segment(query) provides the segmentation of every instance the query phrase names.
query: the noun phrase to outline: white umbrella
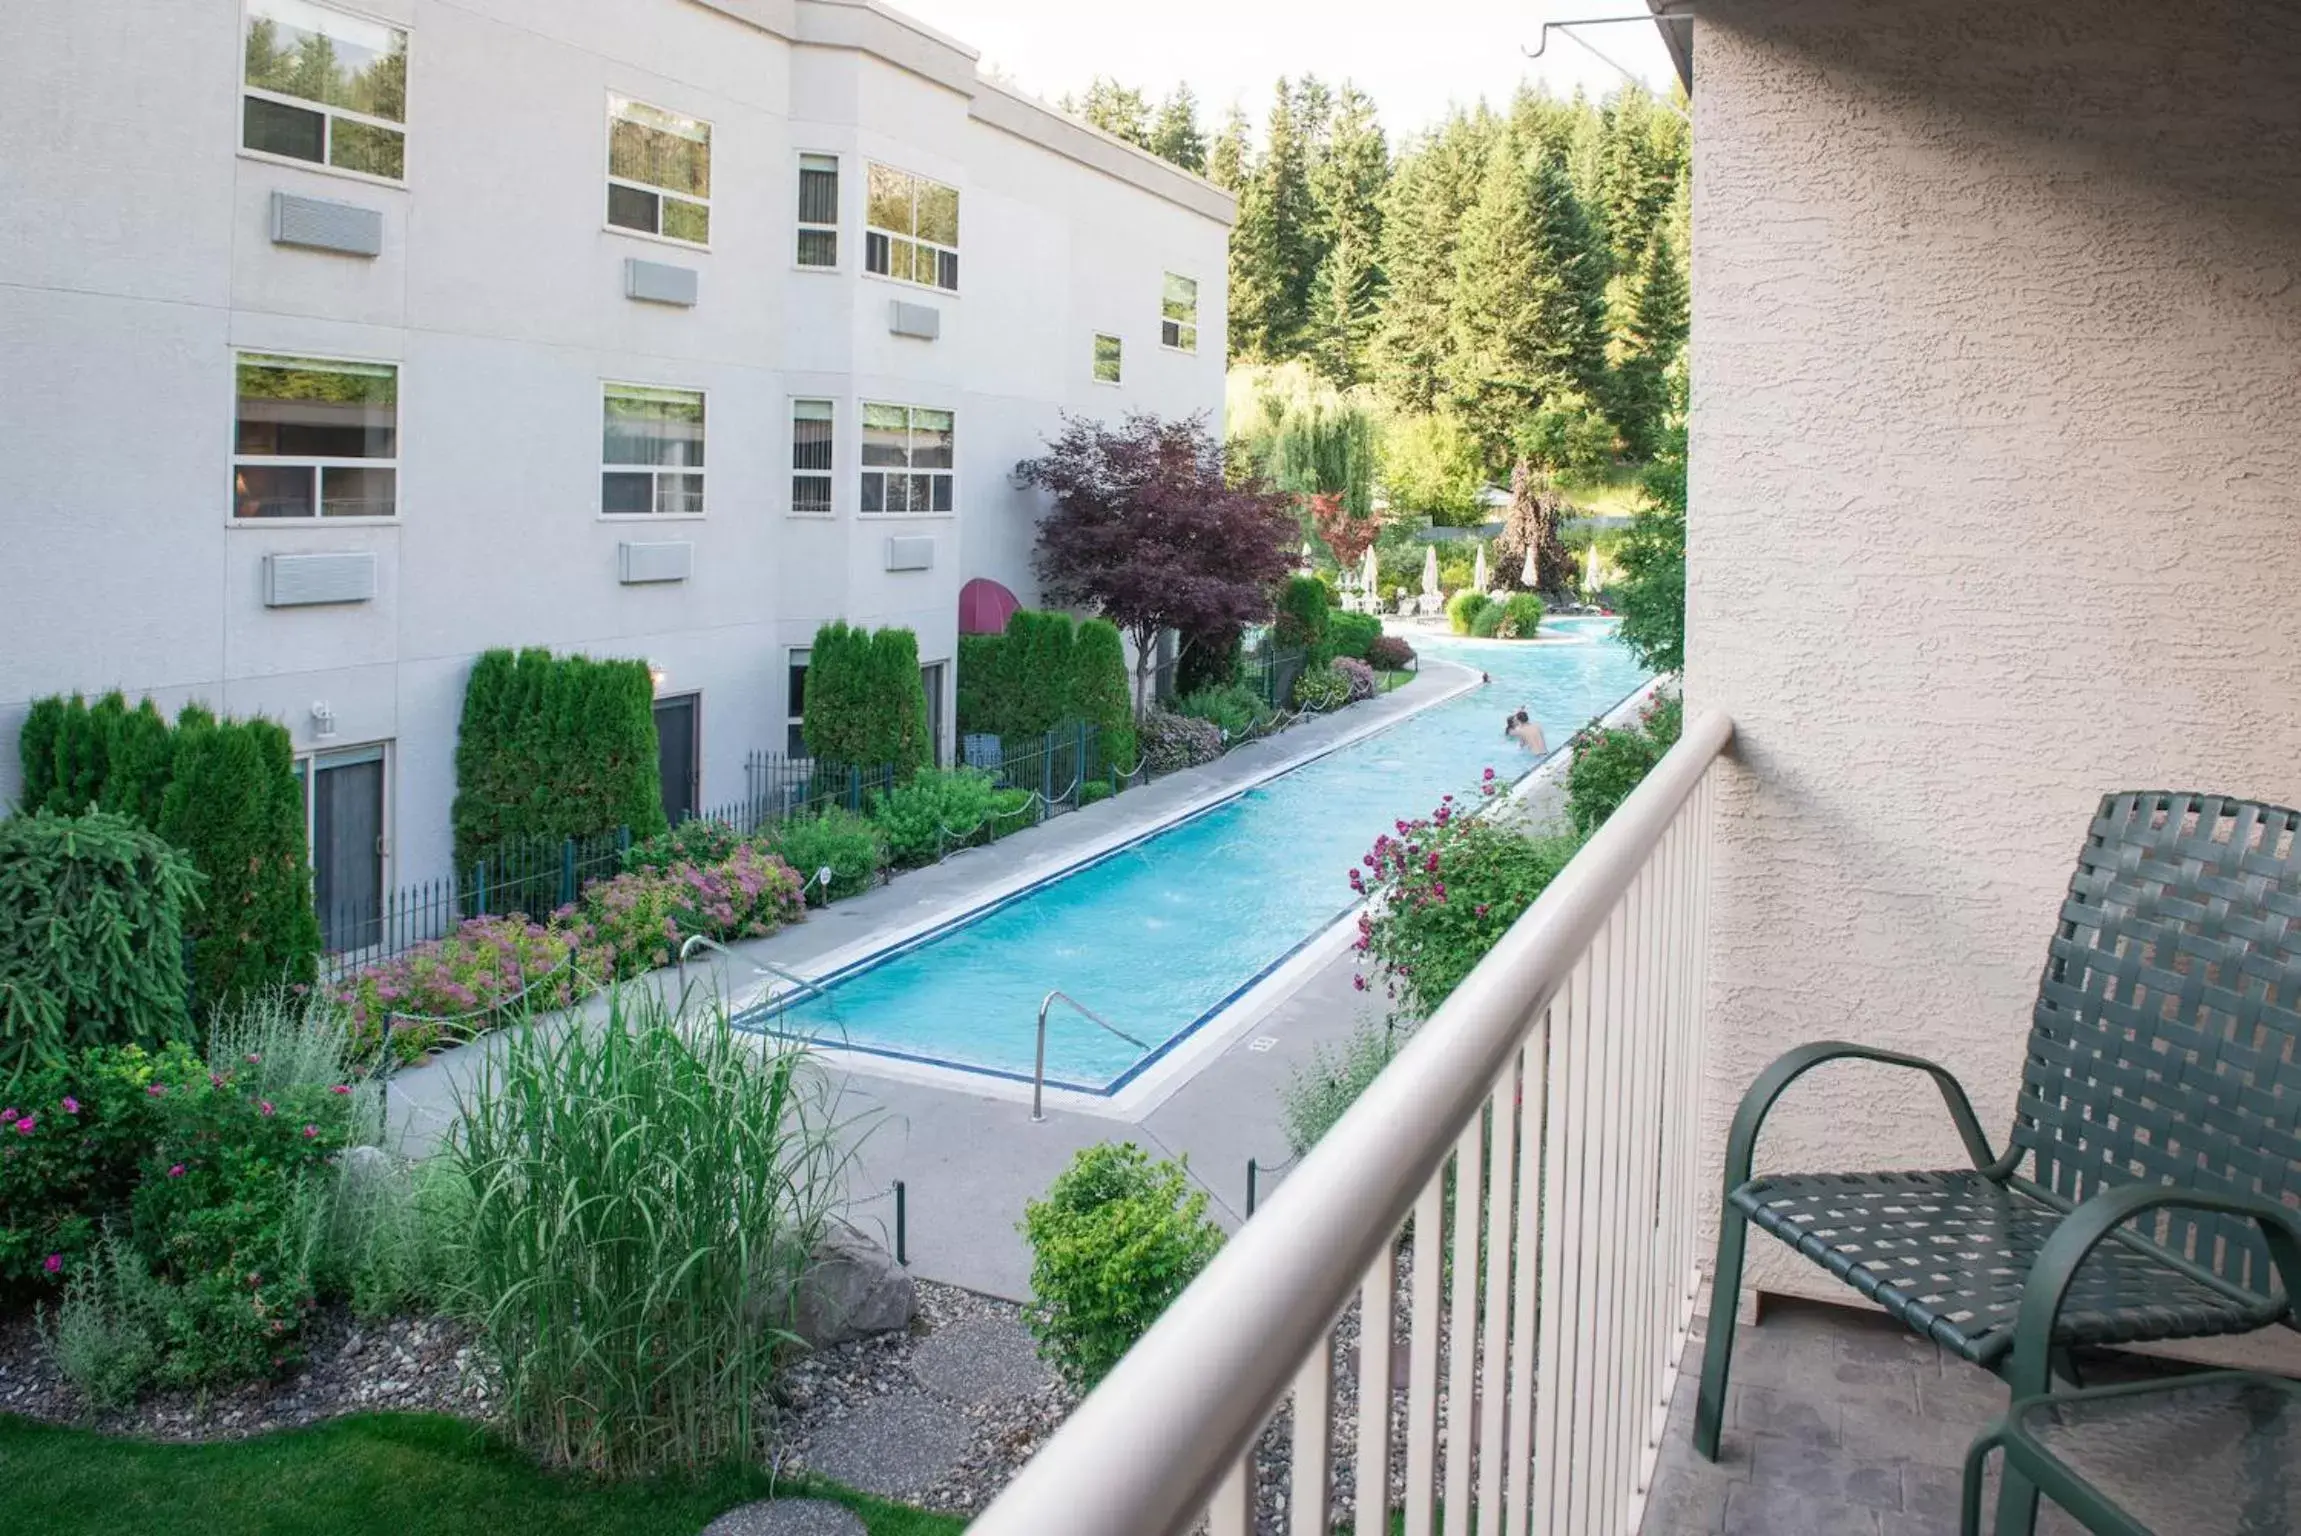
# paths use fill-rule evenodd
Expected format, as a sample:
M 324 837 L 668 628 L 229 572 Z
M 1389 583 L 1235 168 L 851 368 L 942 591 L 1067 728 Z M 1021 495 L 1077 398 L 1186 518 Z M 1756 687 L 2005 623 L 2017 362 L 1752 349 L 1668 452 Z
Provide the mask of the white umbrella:
M 1377 592 L 1379 581 L 1379 570 L 1377 556 L 1373 546 L 1369 545 L 1364 554 L 1361 571 L 1361 580 L 1363 589 L 1370 597 Z
M 1530 544 L 1527 550 L 1521 577 L 1521 586 L 1531 592 L 1537 588 L 1537 565 L 1535 548 Z
M 1429 596 L 1437 596 L 1439 592 L 1439 564 L 1435 546 L 1426 546 L 1426 556 L 1422 576 L 1422 592 Z
M 1314 562 L 1314 552 L 1311 544 L 1306 540 L 1301 547 L 1300 562 L 1300 568 L 1306 572 L 1312 570 Z
M 1488 588 L 1488 574 L 1485 548 L 1481 543 L 1476 550 L 1472 585 L 1475 591 L 1484 594 Z
M 1594 594 L 1600 589 L 1600 577 L 1599 554 L 1594 542 L 1589 548 L 1585 586 L 1587 592 Z

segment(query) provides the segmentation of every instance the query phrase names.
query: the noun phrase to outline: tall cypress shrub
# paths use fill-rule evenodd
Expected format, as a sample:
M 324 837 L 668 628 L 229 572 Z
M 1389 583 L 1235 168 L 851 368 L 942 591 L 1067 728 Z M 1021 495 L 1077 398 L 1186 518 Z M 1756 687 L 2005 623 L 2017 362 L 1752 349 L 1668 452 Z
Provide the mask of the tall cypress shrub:
M 201 907 L 188 924 L 196 1002 L 203 1009 L 231 1006 L 268 987 L 312 980 L 321 943 L 313 902 L 301 787 L 295 778 L 292 743 L 284 728 L 269 720 L 222 721 L 200 706 L 188 706 L 178 718 L 172 775 L 162 799 L 159 834 L 187 854 L 204 879 Z
M 872 696 L 867 718 L 872 724 L 873 761 L 892 764 L 898 778 L 907 780 L 933 761 L 934 748 L 927 731 L 928 712 L 915 632 L 908 628 L 879 628 L 870 638 Z
M 870 642 L 868 633 L 836 620 L 819 627 L 810 648 L 803 734 L 810 755 L 823 762 L 844 766 L 877 766 L 871 758 L 868 717 Z
M 458 786 L 452 814 L 458 867 L 467 869 L 504 844 L 591 836 L 628 826 L 635 841 L 664 831 L 651 676 L 643 660 L 555 656 L 543 649 L 489 651 L 477 659 L 467 684 L 456 757 Z
M 1097 618 L 1079 623 L 1072 655 L 1073 674 L 1070 692 L 1077 718 L 1096 731 L 1101 759 L 1105 764 L 1122 769 L 1133 767 L 1137 760 L 1130 682 L 1121 635 L 1111 622 Z
M 170 727 L 154 703 L 147 697 L 133 710 L 124 709 L 109 720 L 104 748 L 105 762 L 104 781 L 97 800 L 101 808 L 127 815 L 148 828 L 156 828 L 161 820 L 164 795 L 173 773 L 174 742 Z
M 1007 632 L 1014 682 L 1007 733 L 1022 736 L 1038 736 L 1077 715 L 1070 696 L 1073 674 L 1074 622 L 1067 613 L 1019 610 L 1010 617 Z
M 963 635 L 958 638 L 956 690 L 956 724 L 961 735 L 979 733 L 1004 734 L 1008 717 L 1007 693 L 1009 688 L 1006 637 L 1002 635 Z

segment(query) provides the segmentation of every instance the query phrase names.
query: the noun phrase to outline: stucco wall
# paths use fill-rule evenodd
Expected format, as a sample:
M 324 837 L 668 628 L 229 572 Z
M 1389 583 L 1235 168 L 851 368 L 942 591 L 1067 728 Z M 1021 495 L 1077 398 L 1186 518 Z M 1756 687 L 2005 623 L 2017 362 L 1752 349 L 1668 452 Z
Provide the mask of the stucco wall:
M 2281 0 L 2028 6 L 1989 0 L 1735 0 L 1702 9 L 1696 41 L 1689 695 L 1735 719 L 1715 869 L 1711 1081 L 1704 1126 L 1714 1172 L 1738 1093 L 1770 1057 L 1801 1040 L 1847 1036 L 1936 1056 L 1965 1078 L 1994 1137 L 2009 1125 L 2028 1015 L 2054 914 L 2093 804 L 2116 787 L 2197 787 L 2301 804 L 2301 15 Z M 1959 1166 L 1959 1149 L 1925 1080 L 1845 1066 L 1794 1090 L 1775 1116 L 1761 1167 Z M 1753 1274 L 1763 1288 L 1850 1299 L 1820 1271 L 1761 1241 Z

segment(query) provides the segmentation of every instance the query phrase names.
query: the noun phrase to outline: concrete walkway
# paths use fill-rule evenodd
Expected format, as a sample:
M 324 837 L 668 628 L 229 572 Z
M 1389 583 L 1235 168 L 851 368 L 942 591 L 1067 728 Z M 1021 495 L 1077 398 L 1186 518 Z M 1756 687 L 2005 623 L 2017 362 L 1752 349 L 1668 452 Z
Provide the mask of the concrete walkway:
M 1079 1150 L 1104 1141 L 1131 1139 L 1158 1157 L 1183 1157 L 1210 1196 L 1210 1214 L 1229 1229 L 1244 1217 L 1248 1158 L 1275 1172 L 1261 1183 L 1265 1196 L 1280 1182 L 1289 1150 L 1281 1129 L 1280 1096 L 1293 1075 L 1383 1011 L 1379 998 L 1355 991 L 1346 931 L 1338 927 L 1305 951 L 1278 999 L 1250 997 L 1202 1029 L 1203 1054 L 1182 1081 L 1133 1120 L 1115 1118 L 1109 1105 L 1067 1106 L 1050 1093 L 1047 1120 L 1034 1124 L 1011 1084 L 975 1089 L 954 1073 L 929 1083 L 895 1066 L 847 1056 L 834 1074 L 842 1118 L 851 1120 L 848 1187 L 854 1221 L 894 1245 L 894 1181 L 906 1185 L 906 1254 L 913 1271 L 926 1278 L 1016 1300 L 1028 1300 L 1029 1258 L 1017 1228 L 1026 1201 L 1039 1195 Z M 890 883 L 690 972 L 693 983 L 737 998 L 757 989 L 754 964 L 773 964 L 808 976 L 947 920 L 1265 778 L 1271 773 L 1478 685 L 1469 670 L 1436 661 L 1399 691 L 1238 750 L 1215 764 L 1178 774 Z M 392 1125 L 409 1152 L 427 1152 L 452 1120 L 455 1101 L 492 1049 L 486 1039 L 398 1075 L 390 1094 Z M 1544 820 L 1553 814 L 1565 757 L 1561 751 L 1522 786 L 1518 812 Z M 662 972 L 651 983 L 675 990 L 674 973 Z

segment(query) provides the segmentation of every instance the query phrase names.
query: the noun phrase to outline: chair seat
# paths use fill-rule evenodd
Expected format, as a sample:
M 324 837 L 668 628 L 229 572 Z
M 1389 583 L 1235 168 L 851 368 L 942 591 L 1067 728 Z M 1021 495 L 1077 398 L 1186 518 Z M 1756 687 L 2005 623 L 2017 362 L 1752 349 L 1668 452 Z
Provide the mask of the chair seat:
M 1914 1329 L 1973 1363 L 1994 1369 L 2011 1351 L 2022 1290 L 2037 1255 L 2063 1216 L 2057 1209 L 1970 1169 L 1961 1171 L 1762 1176 L 1734 1189 L 1728 1201 L 1755 1225 L 1779 1238 Z M 2194 1279 L 2140 1246 L 2112 1240 L 2097 1248 L 2080 1273 L 2056 1324 L 2057 1343 L 2112 1344 L 2246 1332 L 2277 1322 L 2286 1312 L 2281 1300 L 2235 1294 Z

